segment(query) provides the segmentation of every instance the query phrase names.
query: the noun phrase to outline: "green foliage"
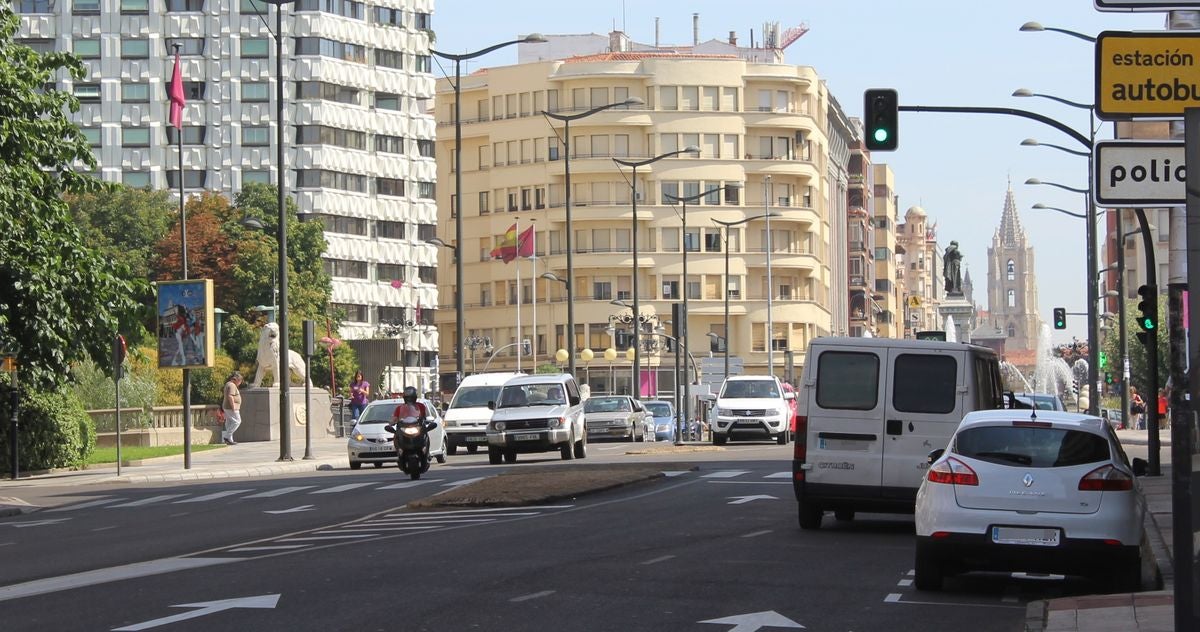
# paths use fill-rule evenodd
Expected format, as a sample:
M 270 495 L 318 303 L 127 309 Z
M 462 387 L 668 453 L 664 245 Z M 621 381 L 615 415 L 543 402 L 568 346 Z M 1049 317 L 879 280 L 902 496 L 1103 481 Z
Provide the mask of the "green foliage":
M 218 350 L 214 359 L 214 369 L 190 369 L 191 386 L 191 402 L 192 406 L 204 404 L 219 404 L 222 396 L 222 390 L 225 380 L 236 367 L 235 360 Z M 156 387 L 155 405 L 164 406 L 183 406 L 183 373 L 181 369 L 171 368 L 163 369 L 157 368 L 157 350 L 153 348 L 145 348 L 141 350 L 151 362 L 150 367 L 154 374 L 154 380 Z
M 564 372 L 560 367 L 552 363 L 543 363 L 536 367 L 535 373 L 540 374 L 556 374 Z
M 185 446 L 181 445 L 147 446 L 122 446 L 121 453 L 121 461 L 126 462 L 154 458 L 183 455 Z M 99 447 L 90 454 L 86 461 L 86 465 L 107 464 L 116 463 L 116 446 L 109 447 Z M 194 453 L 208 450 L 225 448 L 227 446 L 219 444 L 196 444 L 191 446 L 191 452 Z
M 18 448 L 20 469 L 24 471 L 81 466 L 95 445 L 95 429 L 82 404 L 71 391 L 60 393 L 44 390 L 22 389 L 18 413 L 20 420 Z M 5 396 L 0 404 L 0 416 L 6 423 L 0 423 L 0 444 L 9 446 L 10 438 L 11 399 Z M 0 455 L 0 471 L 8 472 L 11 468 L 11 454 L 6 448 Z
M 1137 321 L 1136 301 L 1127 300 L 1125 304 L 1126 314 L 1126 333 L 1130 364 L 1131 385 L 1136 387 L 1139 392 L 1145 393 L 1150 375 L 1146 357 L 1146 348 L 1138 341 L 1136 334 L 1142 331 Z M 1165 387 L 1169 374 L 1169 350 L 1167 330 L 1164 326 L 1158 329 L 1158 384 Z M 1106 337 L 1101 347 L 1107 354 L 1116 376 L 1123 374 L 1122 354 L 1120 348 L 1119 332 L 1112 330 Z M 1165 295 L 1160 295 L 1159 300 L 1159 313 L 1166 315 Z
M 124 259 L 108 259 L 88 244 L 61 195 L 65 193 L 85 193 L 104 189 L 102 184 L 84 173 L 97 168 L 90 146 L 80 130 L 68 118 L 68 113 L 79 111 L 79 101 L 66 91 L 45 88 L 64 76 L 80 79 L 85 75 L 81 61 L 69 53 L 55 52 L 40 54 L 13 41 L 21 23 L 8 5 L 0 7 L 0 245 L 0 346 L 17 350 L 22 383 L 37 383 L 42 392 L 52 392 L 65 381 L 72 363 L 89 356 L 99 361 L 109 355 L 112 336 L 118 331 L 132 331 L 141 312 L 135 298 L 144 292 L 143 281 L 132 281 Z
M 334 349 L 334 376 L 336 384 L 336 391 L 333 395 L 340 394 L 349 397 L 349 384 L 358 366 L 357 356 L 353 349 L 347 344 L 341 344 Z M 329 355 L 320 344 L 312 358 L 310 373 L 314 386 L 328 390 L 330 382 L 329 363 Z M 377 381 L 367 377 L 374 387 L 378 387 Z M 323 335 L 318 331 L 318 339 Z
M 120 383 L 122 408 L 139 408 L 140 412 L 122 414 L 122 426 L 128 428 L 149 427 L 153 417 L 149 409 L 156 404 L 157 385 L 154 372 L 146 370 L 144 362 L 139 365 L 130 363 Z M 73 366 L 72 373 L 73 391 L 86 410 L 116 409 L 114 381 L 90 359 Z M 115 428 L 105 428 L 106 432 Z

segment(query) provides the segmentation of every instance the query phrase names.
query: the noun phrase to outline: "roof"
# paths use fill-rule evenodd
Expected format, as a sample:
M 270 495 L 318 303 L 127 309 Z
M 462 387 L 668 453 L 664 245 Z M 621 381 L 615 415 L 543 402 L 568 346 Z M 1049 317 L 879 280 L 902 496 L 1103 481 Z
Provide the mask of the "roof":
M 576 56 L 564 59 L 565 63 L 612 61 L 638 61 L 646 59 L 697 59 L 720 60 L 739 60 L 738 55 L 726 54 L 709 54 L 654 51 L 627 51 L 625 52 L 608 52 Z
M 505 386 L 512 385 L 554 383 L 562 383 L 573 378 L 569 373 L 559 373 L 557 374 L 542 374 L 524 375 L 513 378 L 505 383 Z
M 989 423 L 1033 420 L 1058 424 L 1099 427 L 1106 422 L 1092 415 L 1060 411 L 1033 409 L 993 409 L 969 412 L 962 420 L 960 428 L 979 423 Z
M 821 345 L 839 347 L 854 347 L 895 348 L 918 350 L 955 350 L 970 349 L 988 354 L 995 354 L 992 349 L 967 343 L 909 339 L 873 338 L 836 336 L 827 336 L 814 339 L 809 346 Z

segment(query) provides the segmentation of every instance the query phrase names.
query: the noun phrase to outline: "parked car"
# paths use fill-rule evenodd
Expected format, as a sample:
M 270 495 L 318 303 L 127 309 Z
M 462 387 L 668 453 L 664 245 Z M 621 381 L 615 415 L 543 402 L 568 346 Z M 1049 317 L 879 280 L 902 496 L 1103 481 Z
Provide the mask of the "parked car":
M 930 452 L 930 467 L 918 492 L 915 509 L 916 535 L 915 584 L 919 590 L 941 590 L 944 576 L 973 571 L 1032 572 L 1088 576 L 1107 581 L 1120 593 L 1140 590 L 1143 550 L 1149 550 L 1143 525 L 1147 505 L 1136 477 L 1145 474 L 1147 464 L 1141 459 L 1129 461 L 1109 424 L 1095 416 L 1029 409 L 976 411 L 965 416 L 946 449 Z
M 735 435 L 740 438 L 775 439 L 781 446 L 787 443 L 792 423 L 787 417 L 793 417 L 790 401 L 795 398 L 795 393 L 785 393 L 779 380 L 772 376 L 742 376 L 728 377 L 722 385 L 716 404 L 715 422 L 712 428 L 712 440 L 715 445 L 722 445 Z
M 1127 422 L 1126 418 L 1119 409 L 1107 408 L 1101 408 L 1100 411 L 1101 418 L 1106 419 L 1114 429 L 1125 429 L 1127 426 Z
M 630 441 L 645 441 L 647 434 L 647 429 L 653 418 L 645 409 L 641 402 L 627 395 L 593 396 L 584 403 L 588 438 L 619 438 Z
M 384 427 L 393 422 L 393 414 L 397 406 L 403 402 L 403 398 L 375 400 L 367 405 L 349 434 L 347 446 L 350 469 L 358 469 L 365 463 L 373 463 L 376 468 L 380 468 L 386 463 L 396 463 L 397 455 L 393 440 L 393 433 L 385 431 Z M 429 418 L 435 422 L 437 427 L 429 433 L 430 447 L 430 455 L 439 463 L 445 463 L 447 450 L 444 423 L 437 408 L 427 399 L 420 399 L 427 409 Z
M 1023 408 L 1028 409 L 1032 408 L 1042 410 L 1067 411 L 1066 407 L 1059 396 L 1051 393 L 1039 393 L 1017 392 L 1012 395 L 1017 400 L 1017 404 L 1012 408 Z
M 643 403 L 654 425 L 653 434 L 655 440 L 662 441 L 674 441 L 677 421 L 675 410 L 671 402 L 662 400 L 652 400 Z
M 512 378 L 501 388 L 498 401 L 488 403 L 494 412 L 487 431 L 489 462 L 493 464 L 516 462 L 517 454 L 558 450 L 562 459 L 585 458 L 587 438 L 583 400 L 575 379 L 569 374 L 538 374 Z

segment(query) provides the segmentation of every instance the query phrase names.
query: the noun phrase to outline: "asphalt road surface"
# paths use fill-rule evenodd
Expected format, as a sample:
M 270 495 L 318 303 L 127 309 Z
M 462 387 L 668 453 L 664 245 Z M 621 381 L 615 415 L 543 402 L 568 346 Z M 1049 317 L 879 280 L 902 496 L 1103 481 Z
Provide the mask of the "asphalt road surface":
M 45 490 L 42 511 L 0 521 L 0 618 L 6 630 L 231 630 L 710 630 L 714 632 L 801 628 L 818 631 L 969 629 L 973 632 L 1020 630 L 1028 601 L 1097 591 L 1087 581 L 1001 575 L 973 575 L 948 581 L 946 593 L 918 593 L 911 585 L 914 547 L 911 516 L 862 515 L 844 524 L 827 515 L 821 531 L 799 531 L 789 478 L 790 448 L 759 444 L 689 457 L 698 469 L 669 471 L 663 479 L 565 502 L 533 507 L 414 512 L 403 509 L 404 502 L 538 459 L 536 454 L 513 466 L 487 467 L 484 457 L 459 455 L 414 483 L 390 469 L 202 484 Z M 625 447 L 590 446 L 589 462 L 626 461 Z

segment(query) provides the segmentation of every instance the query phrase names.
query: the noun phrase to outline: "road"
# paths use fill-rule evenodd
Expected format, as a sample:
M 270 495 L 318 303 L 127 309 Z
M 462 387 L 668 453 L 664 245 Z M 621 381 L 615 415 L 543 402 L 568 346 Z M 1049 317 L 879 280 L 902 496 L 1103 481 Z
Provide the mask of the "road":
M 480 510 L 413 512 L 401 508 L 407 501 L 516 466 L 486 466 L 486 456 L 457 456 L 416 483 L 399 477 L 395 468 L 204 484 L 47 490 L 41 502 L 58 506 L 0 522 L 0 616 L 7 630 L 245 630 L 249 629 L 560 630 L 738 630 L 803 628 L 820 631 L 970 629 L 974 632 L 1019 630 L 1030 600 L 1094 592 L 1097 587 L 1080 580 L 984 575 L 950 580 L 945 594 L 918 593 L 911 585 L 913 544 L 911 516 L 862 515 L 845 524 L 827 516 L 822 531 L 799 531 L 789 478 L 789 447 L 755 444 L 693 455 L 694 470 L 676 469 L 658 481 L 546 506 Z M 588 462 L 628 461 L 623 446 L 592 445 Z

